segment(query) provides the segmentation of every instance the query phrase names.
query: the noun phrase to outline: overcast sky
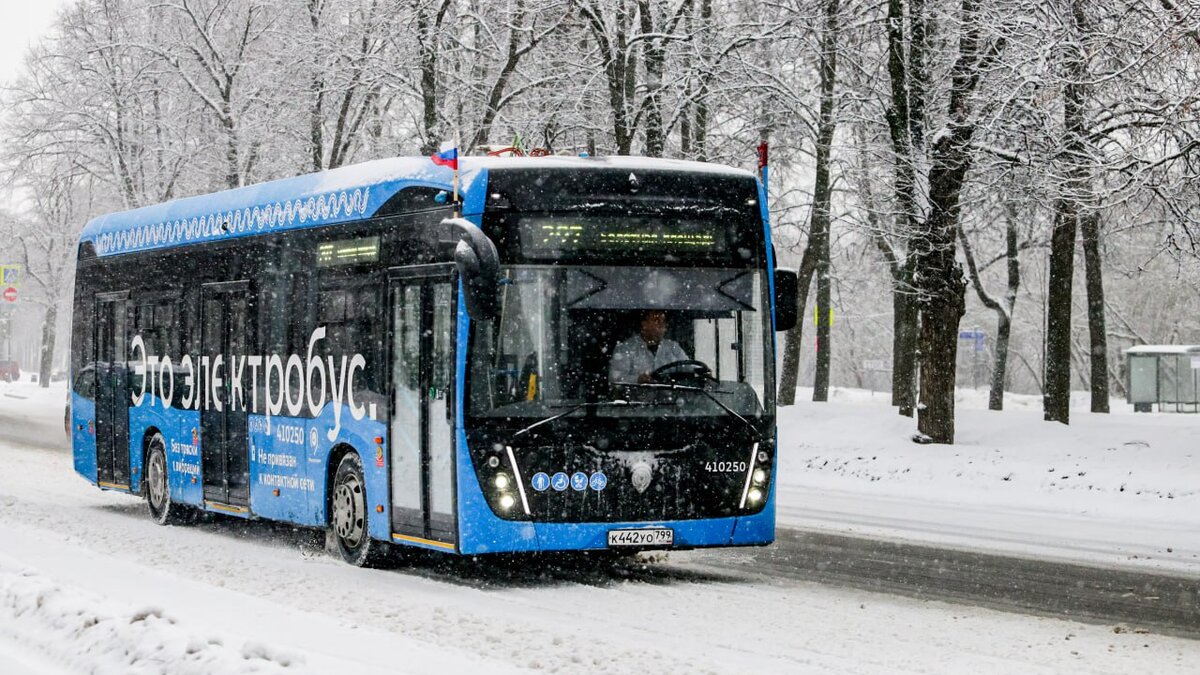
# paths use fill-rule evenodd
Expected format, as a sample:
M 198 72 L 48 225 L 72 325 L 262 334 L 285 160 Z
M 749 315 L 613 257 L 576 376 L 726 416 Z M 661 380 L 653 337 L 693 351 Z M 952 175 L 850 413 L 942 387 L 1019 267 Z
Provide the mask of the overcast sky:
M 47 30 L 59 8 L 67 5 L 74 0 L 0 0 L 0 82 L 9 82 L 19 73 L 27 47 Z M 10 193 L 4 186 L 0 183 L 0 209 L 16 210 L 19 206 L 20 199 Z
M 18 73 L 27 47 L 48 28 L 59 8 L 68 4 L 71 0 L 0 0 L 0 80 L 9 81 Z

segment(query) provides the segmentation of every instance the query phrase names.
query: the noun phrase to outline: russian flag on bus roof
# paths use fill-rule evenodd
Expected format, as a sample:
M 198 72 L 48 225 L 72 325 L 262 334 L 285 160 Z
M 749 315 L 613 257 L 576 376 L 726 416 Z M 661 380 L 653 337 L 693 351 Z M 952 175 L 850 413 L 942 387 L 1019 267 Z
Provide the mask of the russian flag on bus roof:
M 456 147 L 454 147 L 434 154 L 430 156 L 431 160 L 436 164 L 440 166 L 446 166 L 457 171 L 458 167 L 458 152 Z

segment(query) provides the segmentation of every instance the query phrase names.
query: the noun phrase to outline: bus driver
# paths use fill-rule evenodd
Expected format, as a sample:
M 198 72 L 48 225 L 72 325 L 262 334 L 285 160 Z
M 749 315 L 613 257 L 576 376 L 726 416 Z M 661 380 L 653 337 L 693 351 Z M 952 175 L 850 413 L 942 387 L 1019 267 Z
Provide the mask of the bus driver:
M 678 343 L 665 337 L 667 326 L 666 313 L 661 310 L 649 310 L 642 313 L 638 332 L 618 344 L 610 361 L 609 380 L 611 384 L 634 383 L 647 383 L 652 381 L 651 374 L 654 370 L 668 364 L 689 359 Z

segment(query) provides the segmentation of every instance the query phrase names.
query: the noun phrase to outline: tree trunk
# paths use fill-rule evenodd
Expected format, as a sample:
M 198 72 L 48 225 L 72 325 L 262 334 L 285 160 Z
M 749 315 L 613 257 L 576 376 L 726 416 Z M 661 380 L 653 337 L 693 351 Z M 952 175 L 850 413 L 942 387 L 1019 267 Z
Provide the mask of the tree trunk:
M 323 125 L 325 86 L 323 79 L 319 74 L 320 64 L 314 65 L 312 76 L 310 80 L 310 92 L 312 96 L 312 104 L 309 112 L 310 130 L 310 152 L 313 172 L 324 170 L 324 150 Z M 308 10 L 312 34 L 315 38 L 321 30 L 321 20 L 322 2 L 318 0 L 308 0 Z
M 1072 290 L 1074 266 L 1075 240 L 1081 216 L 1088 217 L 1091 211 L 1084 213 L 1083 201 L 1091 193 L 1090 160 L 1085 138 L 1084 107 L 1087 68 L 1086 57 L 1080 41 L 1085 28 L 1080 0 L 1073 0 L 1071 16 L 1073 27 L 1071 38 L 1067 43 L 1069 50 L 1065 58 L 1066 81 L 1063 87 L 1063 147 L 1057 162 L 1063 167 L 1066 178 L 1061 195 L 1055 202 L 1055 220 L 1051 240 L 1047 310 L 1046 361 L 1046 392 L 1044 398 L 1044 420 L 1069 424 L 1070 392 Z
M 1090 367 L 1091 411 L 1097 413 L 1109 413 L 1109 391 L 1105 313 L 1099 226 L 1099 213 L 1091 212 L 1080 218 L 1080 224 L 1085 265 L 1085 276 L 1087 299 L 1087 309 L 1090 343 Z
M 994 361 L 989 396 L 989 409 L 999 411 L 1003 409 L 1003 397 L 1005 385 L 1008 350 L 1011 332 L 1011 322 L 1020 281 L 1019 250 L 1016 212 L 1012 205 L 1007 204 L 1006 248 L 1007 276 L 1006 292 L 1003 300 L 998 300 L 988 293 L 982 283 L 971 243 L 965 232 L 960 228 L 959 235 L 972 284 L 981 303 L 997 315 L 997 332 Z
M 906 21 L 903 0 L 888 0 L 888 64 L 890 96 L 885 114 L 894 155 L 894 193 L 899 212 L 897 216 L 901 231 L 912 238 L 920 226 L 918 214 L 916 181 L 917 147 L 923 147 L 924 126 L 923 103 L 924 79 L 927 75 L 924 63 L 924 29 L 910 31 L 911 45 L 906 38 Z M 913 284 L 914 267 L 910 256 L 894 264 L 893 307 L 893 402 L 900 414 L 911 417 L 915 409 L 915 379 L 918 361 L 919 311 Z M 910 22 L 923 25 L 924 19 L 924 2 L 915 2 L 909 8 Z M 912 102 L 920 109 L 914 118 Z
M 1055 203 L 1055 217 L 1052 231 L 1047 298 L 1046 337 L 1044 420 L 1069 424 L 1070 382 L 1070 367 L 1071 301 L 1077 214 L 1072 205 L 1062 198 Z
M 994 363 L 989 394 L 989 410 L 1002 411 L 1003 407 L 1008 353 L 1011 331 L 1011 321 L 1008 315 L 1004 313 L 997 313 L 997 334 L 995 348 Z
M 962 270 L 956 259 L 957 238 L 959 229 L 961 191 L 972 162 L 971 145 L 976 125 L 971 116 L 969 102 L 979 83 L 981 73 L 986 72 L 1003 47 L 1003 41 L 997 41 L 981 54 L 979 41 L 980 31 L 976 3 L 972 0 L 962 0 L 962 32 L 959 38 L 959 55 L 952 68 L 947 130 L 938 136 L 931 149 L 929 177 L 929 214 L 909 248 L 915 253 L 915 278 L 920 295 L 921 385 L 917 441 L 953 444 L 955 431 L 955 379 L 959 320 L 965 312 L 965 282 Z
M 665 51 L 661 38 L 648 38 L 643 40 L 643 60 L 646 77 L 646 90 L 644 102 L 645 116 L 645 155 L 652 157 L 661 157 L 665 147 L 665 133 L 660 98 L 662 86 L 663 71 L 665 67 Z M 641 31 L 645 35 L 652 35 L 655 30 L 650 0 L 639 0 L 639 15 Z
M 39 368 L 39 386 L 45 388 L 49 386 L 53 363 L 56 339 L 57 303 L 52 301 L 47 306 L 42 328 L 42 335 Z
M 920 378 L 920 402 L 918 414 L 918 441 L 953 444 L 955 431 L 955 398 L 956 364 L 959 321 L 965 310 L 965 295 L 962 291 L 960 270 L 959 290 L 956 294 L 950 287 L 924 304 L 921 314 L 920 336 L 922 348 Z
M 992 381 L 989 396 L 989 409 L 998 411 L 1003 409 L 1003 403 L 1011 329 L 1011 321 L 1020 284 L 1020 270 L 1017 220 L 1015 210 L 1010 205 L 1006 236 L 1007 284 L 1003 311 L 997 311 L 997 333 Z
M 825 24 L 821 42 L 820 73 L 820 104 L 817 141 L 813 211 L 809 245 L 814 250 L 817 289 L 816 306 L 816 320 L 817 346 L 813 401 L 828 401 L 832 341 L 831 336 L 830 277 L 831 257 L 830 248 L 831 202 L 830 161 L 831 147 L 836 127 L 835 95 L 839 0 L 825 0 Z
M 439 93 L 438 72 L 438 44 L 441 26 L 450 5 L 449 0 L 443 0 L 430 16 L 424 8 L 416 15 L 416 28 L 420 66 L 420 88 L 422 104 L 421 152 L 425 155 L 430 155 L 438 151 L 441 143 L 438 112 Z
M 954 442 L 956 366 L 959 321 L 965 312 L 965 283 L 961 268 L 955 259 L 961 189 L 970 163 L 969 146 L 973 127 L 958 127 L 934 146 L 930 175 L 930 214 L 923 229 L 914 241 L 920 307 L 921 383 L 917 441 L 949 444 Z
M 914 416 L 916 401 L 916 376 L 918 360 L 919 308 L 912 284 L 912 261 L 905 261 L 898 269 L 893 281 L 893 350 L 892 405 L 897 407 L 899 414 L 909 417 Z

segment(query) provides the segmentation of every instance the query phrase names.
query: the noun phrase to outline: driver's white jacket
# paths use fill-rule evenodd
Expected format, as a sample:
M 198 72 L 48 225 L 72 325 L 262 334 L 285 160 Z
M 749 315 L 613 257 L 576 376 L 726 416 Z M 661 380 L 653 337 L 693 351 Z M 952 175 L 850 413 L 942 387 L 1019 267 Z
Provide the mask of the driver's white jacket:
M 636 333 L 617 345 L 610 363 L 609 372 L 610 383 L 637 383 L 641 374 L 650 373 L 657 368 L 674 362 L 689 359 L 682 348 L 672 340 L 664 338 L 653 354 L 640 334 Z

